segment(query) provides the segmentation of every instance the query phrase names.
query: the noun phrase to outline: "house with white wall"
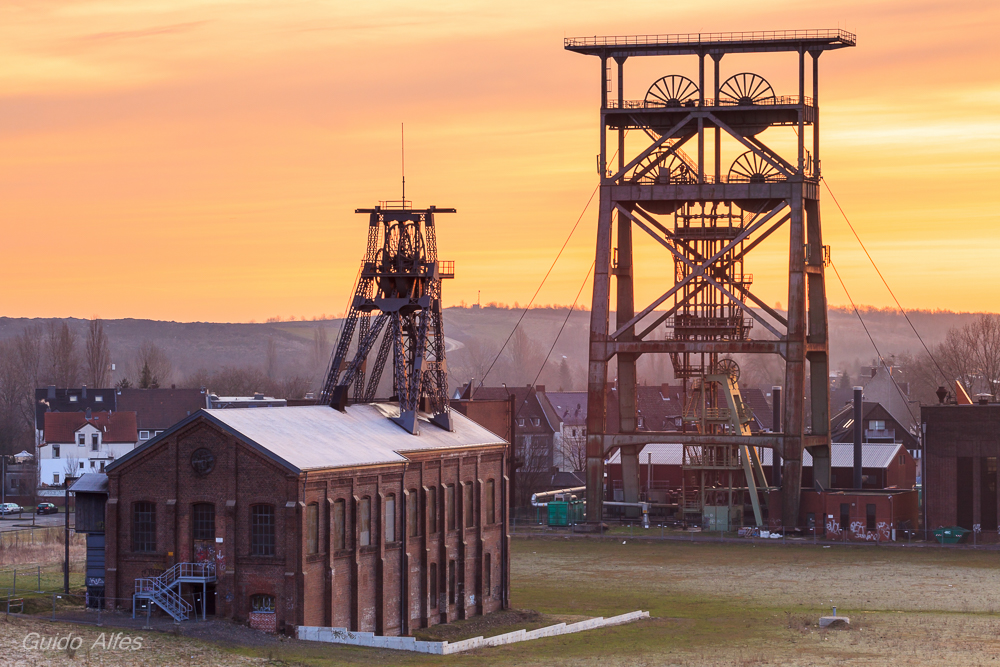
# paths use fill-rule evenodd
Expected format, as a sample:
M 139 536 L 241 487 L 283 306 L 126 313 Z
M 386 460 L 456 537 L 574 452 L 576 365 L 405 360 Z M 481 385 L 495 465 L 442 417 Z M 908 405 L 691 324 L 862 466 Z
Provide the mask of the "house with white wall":
M 133 450 L 139 442 L 137 427 L 136 413 L 129 411 L 107 412 L 93 412 L 89 409 L 85 412 L 48 412 L 44 414 L 44 426 L 42 440 L 38 447 L 37 456 L 40 494 L 45 495 L 43 491 L 63 484 L 67 475 L 74 477 L 91 472 L 103 472 L 106 465 Z

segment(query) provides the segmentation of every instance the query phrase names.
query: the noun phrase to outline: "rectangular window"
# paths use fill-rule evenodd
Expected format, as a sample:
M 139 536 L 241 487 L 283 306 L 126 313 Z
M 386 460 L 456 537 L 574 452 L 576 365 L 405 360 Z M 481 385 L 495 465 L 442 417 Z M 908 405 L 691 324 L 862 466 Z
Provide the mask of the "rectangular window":
M 869 420 L 869 430 L 885 430 L 885 420 Z
M 957 518 L 956 522 L 958 526 L 971 530 L 974 522 L 973 511 L 974 483 L 973 462 L 973 457 L 957 457 L 956 474 L 957 474 L 956 499 Z
M 138 502 L 134 504 L 133 514 L 133 551 L 147 553 L 156 551 L 156 533 L 155 504 L 148 502 Z
M 432 535 L 438 533 L 437 520 L 437 514 L 436 491 L 436 487 L 432 487 L 427 490 L 426 508 L 428 523 L 428 533 Z
M 139 432 L 139 436 L 140 440 L 144 440 L 149 439 L 150 435 L 149 431 L 147 430 L 142 430 L 140 431 Z
M 465 498 L 464 511 L 465 525 L 467 529 L 475 526 L 475 517 L 474 486 L 474 482 L 470 482 L 464 486 L 464 494 Z
M 334 549 L 340 550 L 346 548 L 345 513 L 345 500 L 339 499 L 334 502 L 333 514 L 334 536 Z
M 391 494 L 386 497 L 385 504 L 385 516 L 384 520 L 385 530 L 385 540 L 387 543 L 396 541 L 396 502 L 395 495 Z
M 980 487 L 980 524 L 983 531 L 996 531 L 998 526 L 997 501 L 997 457 L 982 457 L 980 461 L 981 474 Z
M 873 533 L 876 529 L 876 504 L 866 504 L 866 530 Z
M 407 520 L 409 535 L 411 537 L 417 537 L 420 533 L 419 510 L 419 496 L 416 489 L 410 489 L 406 500 L 407 504 Z
M 60 446 L 58 445 L 53 445 L 52 450 L 52 456 L 55 460 L 56 459 L 60 458 Z
M 438 568 L 436 563 L 431 563 L 429 567 L 429 574 L 430 584 L 429 588 L 430 592 L 430 608 L 437 611 L 440 607 Z
M 482 594 L 484 598 L 492 598 L 492 577 L 491 554 L 486 552 L 484 560 L 484 587 Z
M 91 447 L 92 451 L 98 451 L 99 441 L 99 434 L 91 434 Z
M 840 503 L 840 524 L 841 530 L 849 530 L 850 526 L 850 503 Z
M 77 434 L 77 442 L 79 446 L 85 446 L 86 442 L 86 435 L 82 433 L 78 433 L 80 434 Z
M 91 460 L 90 463 L 90 468 L 94 469 L 95 467 L 96 469 L 96 462 L 93 460 Z
M 495 483 L 493 479 L 489 479 L 486 484 L 486 490 L 484 502 L 485 504 L 485 511 L 486 523 L 490 525 L 494 524 L 496 521 L 495 506 Z
M 95 402 L 102 402 L 105 400 L 104 399 L 103 395 L 96 395 L 94 398 Z
M 448 596 L 449 604 L 454 605 L 456 602 L 456 564 L 455 560 L 449 560 L 448 569 Z
M 215 539 L 215 519 L 214 504 L 208 503 L 200 503 L 194 505 L 192 515 L 193 539 L 196 540 L 207 541 Z
M 251 556 L 273 556 L 275 552 L 275 514 L 273 505 L 252 505 L 251 510 Z
M 307 554 L 315 554 L 319 552 L 319 515 L 317 503 L 312 503 L 306 506 L 307 542 Z
M 455 485 L 447 485 L 445 489 L 445 510 L 447 517 L 447 530 L 455 530 L 456 528 Z
M 361 499 L 359 513 L 360 537 L 360 546 L 370 546 L 371 529 L 370 525 L 371 521 L 371 501 L 369 497 L 365 497 Z
M 59 485 L 60 481 L 59 474 L 54 472 L 53 477 L 53 484 Z

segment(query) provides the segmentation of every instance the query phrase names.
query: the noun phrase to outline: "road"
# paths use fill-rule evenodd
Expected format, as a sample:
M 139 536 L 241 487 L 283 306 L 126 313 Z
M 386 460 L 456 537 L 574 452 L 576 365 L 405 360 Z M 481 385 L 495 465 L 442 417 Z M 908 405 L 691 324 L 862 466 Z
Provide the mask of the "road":
M 37 515 L 27 512 L 23 512 L 20 516 L 16 514 L 0 516 L 0 532 L 18 530 L 30 529 L 34 518 L 34 527 L 64 526 L 65 519 L 65 515 L 61 513 L 57 514 Z M 74 524 L 75 515 L 71 514 L 70 519 L 70 527 L 72 528 Z

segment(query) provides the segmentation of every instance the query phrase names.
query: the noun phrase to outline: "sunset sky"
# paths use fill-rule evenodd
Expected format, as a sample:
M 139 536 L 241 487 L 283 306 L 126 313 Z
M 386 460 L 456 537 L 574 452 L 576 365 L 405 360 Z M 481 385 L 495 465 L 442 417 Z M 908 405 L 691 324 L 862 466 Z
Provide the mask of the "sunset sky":
M 527 302 L 597 183 L 599 61 L 563 50 L 563 36 L 841 27 L 857 34 L 858 47 L 827 53 L 819 60 L 824 175 L 902 303 L 909 308 L 1000 311 L 1000 45 L 1000 2 L 902 2 L 569 1 L 533 2 L 310 2 L 41 0 L 0 5 L 0 214 L 4 230 L 0 315 L 243 321 L 342 313 L 362 254 L 366 220 L 352 211 L 400 195 L 399 130 L 405 121 L 407 195 L 417 205 L 454 206 L 459 213 L 440 218 L 441 257 L 457 261 L 458 278 L 445 285 L 445 305 L 476 301 Z M 824 238 L 856 302 L 883 307 L 892 302 L 824 190 Z M 571 303 L 593 259 L 596 199 L 540 296 L 541 303 Z M 787 249 L 772 245 L 747 260 L 758 292 L 767 302 L 786 302 Z M 768 77 L 778 94 L 795 94 L 795 54 L 724 59 L 723 74 L 751 70 Z M 652 80 L 667 73 L 695 74 L 694 56 L 626 65 L 626 98 L 641 99 Z M 651 300 L 670 286 L 650 281 L 638 286 L 638 301 Z M 828 282 L 831 305 L 848 303 L 833 275 Z M 650 250 L 649 261 L 669 261 Z

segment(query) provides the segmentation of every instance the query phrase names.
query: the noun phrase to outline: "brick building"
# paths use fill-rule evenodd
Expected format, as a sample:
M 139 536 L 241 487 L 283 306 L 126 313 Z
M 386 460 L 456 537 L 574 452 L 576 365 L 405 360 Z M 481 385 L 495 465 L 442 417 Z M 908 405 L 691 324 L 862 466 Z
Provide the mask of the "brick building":
M 451 433 L 421 419 L 419 435 L 411 435 L 390 420 L 399 406 L 358 403 L 341 412 L 325 406 L 272 408 L 267 410 L 201 410 L 108 467 L 106 595 L 122 607 L 136 589 L 136 581 L 185 571 L 210 575 L 201 584 L 180 582 L 174 589 L 200 615 L 208 612 L 267 629 L 293 625 L 334 626 L 386 635 L 405 635 L 418 628 L 487 613 L 506 607 L 509 593 L 506 460 L 509 446 L 501 438 L 455 411 Z
M 992 403 L 984 405 L 943 405 L 921 406 L 921 419 L 924 432 L 924 482 L 926 505 L 926 527 L 932 530 L 939 527 L 958 526 L 971 530 L 981 531 L 980 542 L 998 542 L 998 470 L 997 463 L 1000 456 L 1000 404 Z

